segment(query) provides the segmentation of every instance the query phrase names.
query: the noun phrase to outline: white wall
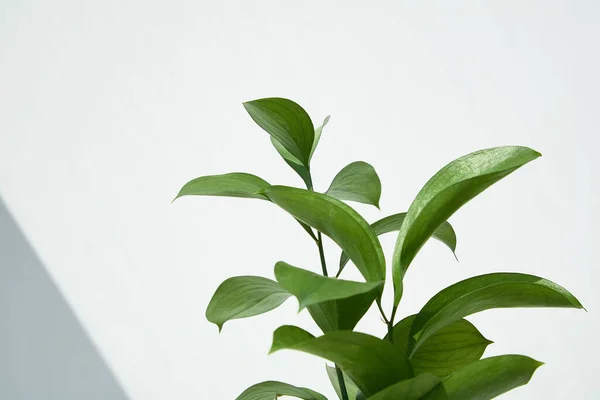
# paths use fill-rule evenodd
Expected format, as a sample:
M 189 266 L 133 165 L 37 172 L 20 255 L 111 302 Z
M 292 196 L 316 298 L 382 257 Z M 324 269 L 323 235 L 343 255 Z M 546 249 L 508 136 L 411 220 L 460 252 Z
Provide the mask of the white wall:
M 315 331 L 304 312 L 297 317 L 293 299 L 271 314 L 226 325 L 222 335 L 204 319 L 204 310 L 217 284 L 233 274 L 272 275 L 273 264 L 280 259 L 302 267 L 318 269 L 316 249 L 290 217 L 267 203 L 237 199 L 197 198 L 169 203 L 184 182 L 199 175 L 237 171 L 250 171 L 273 183 L 302 184 L 271 147 L 267 137 L 246 115 L 240 102 L 266 96 L 286 96 L 302 104 L 316 120 L 333 115 L 314 158 L 317 189 L 325 189 L 337 170 L 353 160 L 371 161 L 383 180 L 382 213 L 356 205 L 370 220 L 406 209 L 423 183 L 443 164 L 470 151 L 495 145 L 520 144 L 538 149 L 545 156 L 504 180 L 451 218 L 458 233 L 458 263 L 439 243 L 428 244 L 410 269 L 402 314 L 416 311 L 438 290 L 467 276 L 492 271 L 522 271 L 550 278 L 575 293 L 590 313 L 568 310 L 503 310 L 486 312 L 471 318 L 494 343 L 488 354 L 522 353 L 546 362 L 528 386 L 506 395 L 505 399 L 597 399 L 595 379 L 598 326 L 598 185 L 599 33 L 600 3 L 595 1 L 395 2 L 170 1 L 2 1 L 0 18 L 0 192 L 60 288 L 132 399 L 232 399 L 249 384 L 275 378 L 331 394 L 321 360 L 304 354 L 283 352 L 266 357 L 273 329 L 284 323 L 298 323 Z M 382 335 L 383 327 L 374 313 L 358 328 Z M 383 237 L 389 259 L 394 237 Z M 327 246 L 331 264 L 338 258 L 337 249 Z

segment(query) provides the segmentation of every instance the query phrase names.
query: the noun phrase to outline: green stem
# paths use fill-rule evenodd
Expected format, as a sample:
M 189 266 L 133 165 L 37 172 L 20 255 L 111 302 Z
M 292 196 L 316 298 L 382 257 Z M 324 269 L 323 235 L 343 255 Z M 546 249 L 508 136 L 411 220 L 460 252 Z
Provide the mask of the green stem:
M 335 367 L 340 387 L 341 397 L 342 395 L 342 400 L 349 400 L 349 399 L 342 370 L 336 365 Z
M 317 246 L 318 246 L 323 275 L 327 277 L 328 275 L 324 252 L 322 239 L 322 235 L 320 231 L 317 231 Z
M 391 316 L 387 324 L 388 324 L 388 338 L 390 341 L 390 342 L 394 343 L 393 331 L 395 315 L 396 315 L 398 305 L 397 307 L 397 305 L 393 307 Z

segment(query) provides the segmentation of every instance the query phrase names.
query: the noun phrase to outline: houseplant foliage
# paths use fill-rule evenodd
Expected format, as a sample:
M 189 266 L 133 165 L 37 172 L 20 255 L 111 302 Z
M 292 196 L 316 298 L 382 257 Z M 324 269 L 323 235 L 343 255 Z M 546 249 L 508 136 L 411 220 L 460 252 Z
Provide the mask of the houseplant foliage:
M 379 207 L 381 183 L 375 169 L 365 161 L 352 162 L 338 173 L 324 194 L 313 189 L 311 160 L 329 116 L 316 129 L 306 111 L 293 101 L 281 98 L 266 98 L 243 103 L 250 117 L 269 135 L 274 148 L 303 181 L 305 188 L 274 185 L 255 175 L 239 172 L 196 178 L 183 186 L 177 197 L 195 195 L 242 197 L 271 202 L 293 216 L 314 242 L 321 262 L 320 268 L 302 269 L 282 261 L 275 263 L 273 279 L 251 275 L 228 278 L 218 287 L 206 310 L 206 318 L 220 329 L 230 320 L 249 317 L 270 311 L 293 296 L 297 298 L 301 310 L 306 308 L 323 333 L 317 337 L 297 326 L 281 326 L 274 332 L 271 352 L 290 349 L 313 354 L 331 362 L 326 371 L 340 400 L 372 399 L 483 400 L 493 398 L 528 382 L 541 363 L 523 355 L 509 355 L 481 358 L 490 342 L 464 317 L 492 308 L 525 307 L 550 307 L 583 308 L 579 301 L 564 288 L 540 277 L 516 273 L 489 273 L 464 280 L 444 289 L 430 299 L 417 314 L 398 320 L 396 312 L 403 293 L 403 278 L 422 246 L 432 237 L 442 242 L 454 253 L 456 246 L 456 233 L 447 221 L 459 208 L 490 186 L 541 155 L 533 149 L 517 146 L 498 147 L 478 151 L 453 160 L 432 177 L 419 192 L 407 211 L 393 214 L 370 224 L 345 201 L 354 201 Z M 272 400 L 281 395 L 307 400 L 323 400 L 327 398 L 313 390 L 281 382 L 266 381 L 247 388 L 236 400 Z M 374 304 L 388 328 L 379 337 L 354 331 L 355 326 Z M 327 267 L 323 247 L 325 235 L 339 245 L 341 251 L 337 274 Z M 398 234 L 389 277 L 379 236 L 391 232 Z M 386 278 L 393 281 L 394 295 L 390 311 L 386 313 L 381 299 Z M 356 283 L 339 277 L 350 260 L 365 280 Z

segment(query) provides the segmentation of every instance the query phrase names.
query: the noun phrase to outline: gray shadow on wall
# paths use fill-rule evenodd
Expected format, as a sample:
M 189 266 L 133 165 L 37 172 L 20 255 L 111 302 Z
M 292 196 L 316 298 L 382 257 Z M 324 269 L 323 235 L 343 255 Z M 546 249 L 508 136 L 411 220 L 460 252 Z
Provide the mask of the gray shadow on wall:
M 0 197 L 0 399 L 13 400 L 127 400 L 127 396 L 107 366 L 26 239 Z

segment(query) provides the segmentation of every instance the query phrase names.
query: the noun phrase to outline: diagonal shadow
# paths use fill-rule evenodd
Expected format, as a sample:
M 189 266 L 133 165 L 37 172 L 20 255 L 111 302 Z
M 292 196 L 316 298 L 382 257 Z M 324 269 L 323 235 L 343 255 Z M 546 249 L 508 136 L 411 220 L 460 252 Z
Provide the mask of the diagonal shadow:
M 21 400 L 127 400 L 127 396 L 78 321 L 0 198 L 0 399 Z

